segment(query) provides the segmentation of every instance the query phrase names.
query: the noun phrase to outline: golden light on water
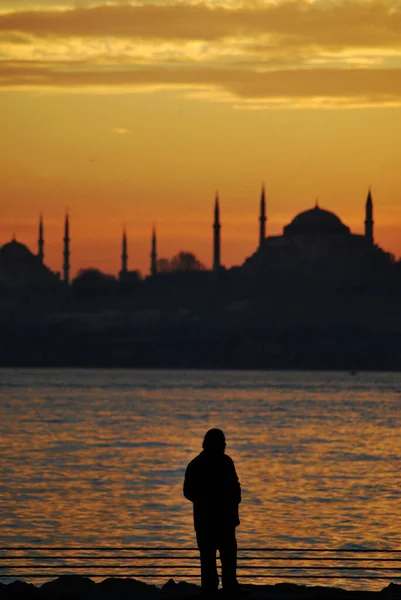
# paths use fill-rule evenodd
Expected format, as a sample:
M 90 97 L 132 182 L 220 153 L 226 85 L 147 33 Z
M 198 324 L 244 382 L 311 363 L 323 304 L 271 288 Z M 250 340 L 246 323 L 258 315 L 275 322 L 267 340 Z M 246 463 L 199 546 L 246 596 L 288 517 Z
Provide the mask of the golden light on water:
M 239 548 L 400 548 L 399 513 L 400 476 L 398 466 L 400 452 L 398 407 L 400 383 L 398 374 L 362 374 L 352 378 L 349 374 L 184 372 L 109 371 L 17 371 L 2 371 L 0 457 L 6 473 L 2 491 L 3 539 L 7 545 L 58 546 L 162 546 L 195 547 L 191 504 L 181 495 L 184 471 L 188 461 L 200 451 L 205 430 L 218 425 L 227 433 L 227 453 L 234 459 L 243 489 L 238 536 Z M 345 587 L 384 587 L 384 583 L 340 580 Z M 270 566 L 284 563 L 270 560 Z

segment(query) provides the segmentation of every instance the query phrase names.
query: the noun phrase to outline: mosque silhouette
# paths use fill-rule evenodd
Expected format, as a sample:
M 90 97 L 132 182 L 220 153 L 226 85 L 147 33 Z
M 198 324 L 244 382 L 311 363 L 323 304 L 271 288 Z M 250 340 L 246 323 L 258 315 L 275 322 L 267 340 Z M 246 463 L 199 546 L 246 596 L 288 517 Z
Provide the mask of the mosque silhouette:
M 286 273 L 295 269 L 310 269 L 319 266 L 331 272 L 353 272 L 376 265 L 382 266 L 393 263 L 394 259 L 391 254 L 384 251 L 374 242 L 373 199 L 369 188 L 365 206 L 364 234 L 354 234 L 335 213 L 320 207 L 317 203 L 314 207 L 297 214 L 291 222 L 284 226 L 282 235 L 268 236 L 266 232 L 267 215 L 265 186 L 262 185 L 260 200 L 258 245 L 254 253 L 246 259 L 241 266 L 228 269 L 234 274 L 246 274 L 259 277 L 269 273 Z M 40 214 L 37 255 L 33 253 L 27 246 L 14 239 L 0 247 L 0 284 L 8 286 L 19 286 L 63 281 L 67 287 L 71 281 L 70 250 L 70 223 L 68 212 L 65 216 L 62 259 L 62 275 L 53 272 L 45 265 L 45 245 L 43 216 Z M 213 260 L 210 272 L 216 275 L 226 270 L 221 261 L 221 232 L 220 203 L 218 194 L 216 194 L 214 208 L 213 235 Z M 154 227 L 151 236 L 150 269 L 150 277 L 155 279 L 159 275 L 156 231 Z M 128 266 L 128 241 L 125 229 L 122 238 L 121 269 L 119 273 L 120 280 L 126 279 L 130 273 Z

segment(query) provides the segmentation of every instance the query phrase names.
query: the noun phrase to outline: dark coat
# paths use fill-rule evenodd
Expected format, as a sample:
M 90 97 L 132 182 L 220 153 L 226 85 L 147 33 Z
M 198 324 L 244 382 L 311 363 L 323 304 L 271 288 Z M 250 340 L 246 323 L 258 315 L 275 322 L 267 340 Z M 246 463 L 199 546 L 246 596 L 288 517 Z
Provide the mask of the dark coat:
M 193 503 L 194 525 L 196 531 L 208 529 L 212 530 L 230 528 L 234 528 L 240 523 L 239 519 L 238 506 L 241 501 L 241 488 L 233 461 L 230 457 L 222 452 L 218 453 L 204 450 L 190 462 L 186 469 L 183 492 L 185 497 Z

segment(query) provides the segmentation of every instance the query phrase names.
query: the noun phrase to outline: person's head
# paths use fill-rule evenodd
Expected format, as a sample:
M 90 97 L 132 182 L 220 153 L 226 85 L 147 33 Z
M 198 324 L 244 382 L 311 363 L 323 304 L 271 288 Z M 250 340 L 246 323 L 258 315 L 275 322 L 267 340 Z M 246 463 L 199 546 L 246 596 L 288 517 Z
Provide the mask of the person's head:
M 218 453 L 224 453 L 226 445 L 225 438 L 223 431 L 217 428 L 213 428 L 206 432 L 202 445 L 203 449 L 209 452 Z

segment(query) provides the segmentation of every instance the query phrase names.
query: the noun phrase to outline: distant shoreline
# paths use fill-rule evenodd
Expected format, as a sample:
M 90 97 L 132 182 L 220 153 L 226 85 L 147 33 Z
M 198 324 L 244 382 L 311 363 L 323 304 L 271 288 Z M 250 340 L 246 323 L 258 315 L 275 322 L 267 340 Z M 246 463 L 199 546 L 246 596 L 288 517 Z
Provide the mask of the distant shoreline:
M 357 369 L 338 367 L 319 367 L 309 366 L 303 367 L 291 366 L 287 367 L 283 366 L 278 366 L 262 368 L 258 366 L 253 367 L 249 366 L 245 367 L 213 366 L 163 365 L 156 365 L 98 364 L 88 363 L 74 364 L 76 363 L 56 364 L 52 363 L 48 364 L 22 363 L 20 364 L 0 363 L 0 370 L 16 370 L 20 369 L 39 370 L 86 370 L 133 371 L 137 370 L 144 371 L 182 371 L 199 372 L 203 371 L 208 372 L 218 371 L 225 372 L 259 372 L 263 373 L 286 372 L 295 372 L 305 373 L 309 372 L 318 373 L 342 373 L 347 374 L 351 377 L 368 373 L 376 374 L 383 373 L 401 373 L 401 366 L 397 367 L 361 367 Z

